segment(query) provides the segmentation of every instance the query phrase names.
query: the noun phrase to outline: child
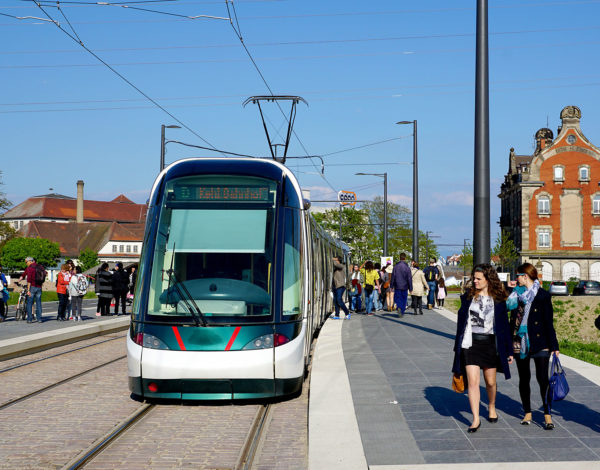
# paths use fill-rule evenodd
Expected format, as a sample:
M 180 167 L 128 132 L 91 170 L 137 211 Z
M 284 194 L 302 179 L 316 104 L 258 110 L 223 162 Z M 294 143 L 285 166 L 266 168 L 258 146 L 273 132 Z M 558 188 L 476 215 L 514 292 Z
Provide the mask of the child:
M 441 278 L 437 281 L 438 283 L 437 299 L 438 307 L 443 307 L 444 305 L 444 301 L 447 295 L 447 291 L 445 285 L 444 278 Z

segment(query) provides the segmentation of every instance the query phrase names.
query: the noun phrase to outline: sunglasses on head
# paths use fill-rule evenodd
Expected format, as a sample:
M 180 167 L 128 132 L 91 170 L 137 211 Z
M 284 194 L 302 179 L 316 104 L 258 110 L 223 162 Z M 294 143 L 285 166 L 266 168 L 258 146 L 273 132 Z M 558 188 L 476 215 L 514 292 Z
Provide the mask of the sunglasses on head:
M 522 276 L 526 275 L 524 274 L 526 273 L 517 273 L 516 275 L 517 277 Z

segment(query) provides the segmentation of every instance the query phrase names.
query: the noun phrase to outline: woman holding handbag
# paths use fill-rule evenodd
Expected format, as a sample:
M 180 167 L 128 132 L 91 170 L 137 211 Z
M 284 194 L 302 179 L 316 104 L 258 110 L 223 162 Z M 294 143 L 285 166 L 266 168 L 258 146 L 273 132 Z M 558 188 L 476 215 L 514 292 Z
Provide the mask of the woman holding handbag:
M 511 324 L 513 335 L 513 346 L 519 377 L 519 390 L 524 412 L 524 417 L 520 424 L 529 425 L 532 419 L 530 399 L 530 381 L 531 377 L 530 360 L 534 360 L 537 381 L 539 385 L 544 411 L 544 429 L 549 430 L 554 429 L 547 396 L 549 384 L 548 369 L 551 355 L 559 356 L 559 348 L 553 323 L 553 308 L 550 294 L 540 286 L 537 269 L 531 264 L 525 263 L 517 268 L 517 285 L 507 300 L 508 307 L 511 311 Z
M 479 413 L 480 403 L 480 371 L 483 370 L 488 398 L 488 421 L 494 423 L 498 421 L 495 405 L 496 399 L 496 374 L 498 370 L 504 373 L 506 379 L 510 379 L 509 365 L 513 361 L 511 340 L 506 303 L 507 294 L 493 267 L 488 264 L 481 264 L 474 267 L 471 275 L 472 287 L 461 298 L 461 305 L 457 317 L 457 330 L 454 348 L 455 355 L 452 371 L 455 375 L 466 375 L 469 401 L 473 417 L 473 422 L 467 431 L 471 433 L 476 432 L 481 424 Z
M 366 315 L 373 315 L 372 311 L 374 302 L 374 296 L 378 294 L 378 292 L 375 288 L 379 286 L 379 274 L 377 270 L 376 270 L 372 261 L 368 260 L 361 267 L 361 272 L 363 276 L 365 285 L 364 284 L 365 297 Z

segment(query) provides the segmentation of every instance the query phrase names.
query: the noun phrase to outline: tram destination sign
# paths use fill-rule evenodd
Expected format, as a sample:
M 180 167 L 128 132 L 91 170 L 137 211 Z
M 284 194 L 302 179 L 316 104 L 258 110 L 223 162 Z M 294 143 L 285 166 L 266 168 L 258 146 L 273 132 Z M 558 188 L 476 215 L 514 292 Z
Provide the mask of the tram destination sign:
M 247 185 L 188 185 L 176 185 L 174 189 L 176 201 L 246 201 L 263 202 L 270 201 L 270 190 L 268 186 Z

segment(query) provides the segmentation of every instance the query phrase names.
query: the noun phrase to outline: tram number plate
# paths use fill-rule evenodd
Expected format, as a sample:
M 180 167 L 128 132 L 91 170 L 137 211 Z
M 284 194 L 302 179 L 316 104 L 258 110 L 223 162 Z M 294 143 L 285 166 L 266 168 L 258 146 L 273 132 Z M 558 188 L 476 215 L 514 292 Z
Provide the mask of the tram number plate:
M 268 186 L 232 185 L 175 185 L 175 199 L 181 201 L 185 200 L 202 201 L 270 201 L 270 192 Z

